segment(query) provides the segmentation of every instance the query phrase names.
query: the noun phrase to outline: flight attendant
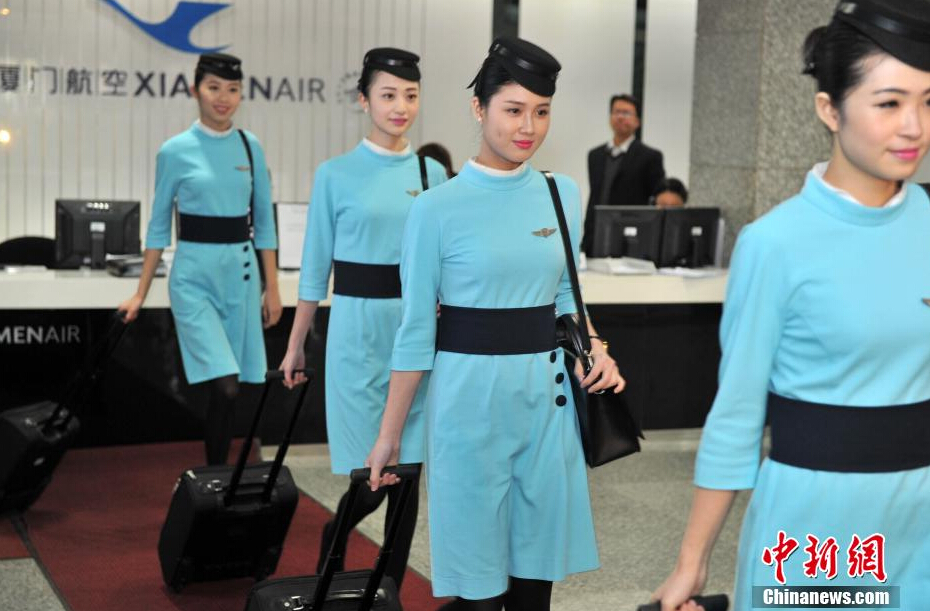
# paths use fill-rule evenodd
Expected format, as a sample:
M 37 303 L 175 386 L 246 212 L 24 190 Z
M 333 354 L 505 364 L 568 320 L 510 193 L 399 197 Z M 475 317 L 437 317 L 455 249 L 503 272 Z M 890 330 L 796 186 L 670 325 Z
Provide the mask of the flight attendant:
M 207 464 L 225 464 L 232 434 L 232 417 L 240 382 L 262 384 L 267 369 L 263 329 L 276 324 L 282 312 L 277 280 L 276 241 L 269 178 L 261 145 L 253 134 L 234 129 L 232 119 L 242 99 L 241 60 L 228 54 L 213 53 L 201 55 L 195 71 L 193 94 L 199 105 L 200 118 L 187 130 L 167 140 L 160 148 L 156 162 L 155 192 L 146 241 L 143 266 L 137 292 L 119 306 L 127 322 L 135 319 L 146 297 L 163 249 L 171 244 L 171 218 L 176 207 L 178 214 L 178 240 L 169 281 L 169 296 L 186 376 L 189 384 L 208 386 L 205 426 Z M 266 282 L 263 294 L 255 251 L 260 250 Z
M 800 192 L 743 229 L 734 251 L 721 324 L 722 357 L 718 393 L 705 425 L 695 468 L 693 503 L 674 572 L 654 593 L 665 611 L 693 608 L 688 598 L 701 590 L 707 575 L 709 556 L 737 489 L 754 489 L 743 521 L 737 563 L 734 610 L 754 608 L 754 586 L 871 587 L 899 587 L 901 609 L 925 609 L 930 596 L 930 379 L 930 200 L 923 189 L 909 182 L 930 147 L 930 3 L 910 0 L 858 0 L 840 3 L 829 25 L 810 32 L 805 45 L 805 71 L 817 81 L 814 105 L 818 118 L 833 135 L 830 160 L 813 166 Z M 771 424 L 771 451 L 759 465 L 765 419 Z M 808 608 L 785 600 L 793 608 Z
M 316 170 L 309 211 L 299 286 L 299 299 L 286 353 L 281 365 L 288 387 L 301 382 L 304 376 L 293 372 L 305 365 L 304 345 L 320 300 L 327 298 L 331 269 L 334 283 L 327 334 L 325 381 L 327 433 L 333 474 L 346 474 L 361 466 L 376 437 L 387 393 L 394 336 L 401 320 L 400 243 L 407 214 L 414 199 L 421 191 L 447 180 L 443 166 L 433 159 L 416 157 L 406 136 L 418 115 L 420 102 L 419 56 L 396 48 L 375 48 L 366 53 L 358 86 L 358 102 L 371 119 L 369 134 L 352 151 L 325 161 Z M 387 574 L 401 587 L 417 515 L 417 494 L 413 495 L 407 507 Z M 388 516 L 392 516 L 399 496 L 399 489 L 360 493 L 349 521 L 354 526 L 377 508 L 388 494 Z M 423 414 L 418 400 L 405 439 L 404 462 L 422 462 L 424 453 Z M 334 520 L 324 527 L 319 563 L 320 570 L 336 529 Z M 342 498 L 338 511 L 345 512 L 346 497 Z
M 383 466 L 404 460 L 407 429 L 418 422 L 407 417 L 416 394 L 427 385 L 428 483 L 433 594 L 456 597 L 447 610 L 549 610 L 552 582 L 598 566 L 584 459 L 568 374 L 555 338 L 556 315 L 576 312 L 552 199 L 545 178 L 527 163 L 546 137 L 559 63 L 546 50 L 519 38 L 498 38 L 473 82 L 472 110 L 482 129 L 480 151 L 456 177 L 416 198 L 405 229 L 401 260 L 403 319 L 394 344 L 390 390 L 379 435 L 367 461 L 372 469 L 372 489 L 398 482 L 394 475 L 379 476 Z M 602 343 L 594 342 L 595 367 L 583 383 L 591 392 L 624 387 L 617 366 Z M 579 190 L 571 178 L 556 176 L 575 254 L 579 249 L 581 209 Z M 441 303 L 440 318 L 435 317 L 436 301 Z

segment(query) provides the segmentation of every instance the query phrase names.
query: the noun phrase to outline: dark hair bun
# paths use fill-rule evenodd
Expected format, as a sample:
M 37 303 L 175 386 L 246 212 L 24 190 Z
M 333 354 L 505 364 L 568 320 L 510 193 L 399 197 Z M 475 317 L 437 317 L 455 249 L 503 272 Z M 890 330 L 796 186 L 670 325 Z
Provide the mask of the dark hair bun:
M 826 26 L 821 26 L 811 30 L 804 41 L 803 50 L 804 67 L 801 74 L 816 76 L 817 62 L 819 46 L 826 32 Z

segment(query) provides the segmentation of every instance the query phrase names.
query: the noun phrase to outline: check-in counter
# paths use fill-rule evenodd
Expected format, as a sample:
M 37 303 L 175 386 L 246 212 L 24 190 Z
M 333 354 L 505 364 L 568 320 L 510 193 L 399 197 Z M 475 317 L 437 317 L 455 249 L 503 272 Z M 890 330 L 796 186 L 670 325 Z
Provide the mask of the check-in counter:
M 601 336 L 606 338 L 628 384 L 626 398 L 647 429 L 701 426 L 716 389 L 716 370 L 720 359 L 717 333 L 727 277 L 725 273 L 699 278 L 664 275 L 609 275 L 581 272 L 582 293 Z M 57 396 L 104 331 L 116 305 L 133 294 L 139 279 L 114 277 L 101 270 L 0 269 L 0 397 L 0 410 L 36 399 Z M 198 438 L 201 433 L 203 390 L 186 384 L 170 314 L 167 277 L 155 278 L 140 317 L 128 330 L 81 413 L 85 424 L 80 444 L 94 445 Z M 309 395 L 311 403 L 302 415 L 295 442 L 325 441 L 323 377 L 328 302 L 322 302 L 307 349 L 309 364 L 317 370 L 317 381 Z M 298 272 L 281 271 L 278 279 L 285 311 L 280 324 L 265 331 L 269 367 L 276 367 L 285 351 L 297 298 Z M 276 409 L 270 409 L 262 428 L 262 437 L 273 443 L 285 426 L 289 404 L 282 389 Z M 246 426 L 258 391 L 245 384 L 237 415 L 237 429 Z

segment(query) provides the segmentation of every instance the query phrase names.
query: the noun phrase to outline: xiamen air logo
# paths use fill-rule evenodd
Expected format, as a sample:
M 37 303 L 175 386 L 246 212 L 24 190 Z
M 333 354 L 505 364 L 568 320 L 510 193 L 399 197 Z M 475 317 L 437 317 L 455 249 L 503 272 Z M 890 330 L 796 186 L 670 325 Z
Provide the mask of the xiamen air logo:
M 167 19 L 159 23 L 152 23 L 143 21 L 123 7 L 117 0 L 102 0 L 122 14 L 141 30 L 162 43 L 170 47 L 183 52 L 200 54 L 219 51 L 225 49 L 228 45 L 216 47 L 200 47 L 193 44 L 190 40 L 191 33 L 195 27 L 211 15 L 231 5 L 226 3 L 180 1 L 173 12 Z
M 355 114 L 360 114 L 364 111 L 360 104 L 356 103 L 358 95 L 357 82 L 360 77 L 360 72 L 356 70 L 345 73 L 339 81 L 337 88 L 337 102 L 348 106 Z

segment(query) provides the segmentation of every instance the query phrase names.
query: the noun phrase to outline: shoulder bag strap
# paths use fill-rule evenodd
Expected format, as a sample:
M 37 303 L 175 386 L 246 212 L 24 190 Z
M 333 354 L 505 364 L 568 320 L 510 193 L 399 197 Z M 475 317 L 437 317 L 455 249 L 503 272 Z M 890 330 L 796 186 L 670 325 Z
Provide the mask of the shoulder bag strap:
M 252 178 L 249 203 L 248 221 L 250 229 L 250 241 L 252 242 L 253 250 L 255 250 L 254 239 L 254 196 L 255 170 L 251 148 L 248 142 L 246 135 L 242 129 L 238 129 L 237 131 L 244 145 L 249 160 L 250 172 Z M 264 292 L 265 288 L 265 268 L 263 260 L 256 250 L 256 256 L 259 275 L 261 282 L 261 291 Z
M 428 181 L 428 177 L 426 163 L 424 155 L 418 155 L 419 166 L 420 170 L 422 189 L 424 191 L 428 190 L 429 186 Z
M 244 145 L 247 155 L 249 161 L 250 171 L 252 179 L 252 184 L 249 203 L 249 223 L 251 227 L 254 222 L 254 214 L 253 210 L 254 206 L 254 189 L 255 171 L 252 152 L 246 136 L 242 129 L 238 129 L 237 131 Z
M 551 172 L 542 171 L 547 182 L 558 222 L 566 259 L 566 264 L 572 286 L 572 290 L 577 311 L 578 325 L 584 350 L 590 353 L 591 347 L 587 324 L 587 319 L 574 260 L 573 250 L 561 200 L 555 180 Z

